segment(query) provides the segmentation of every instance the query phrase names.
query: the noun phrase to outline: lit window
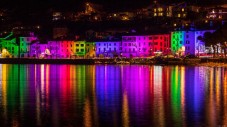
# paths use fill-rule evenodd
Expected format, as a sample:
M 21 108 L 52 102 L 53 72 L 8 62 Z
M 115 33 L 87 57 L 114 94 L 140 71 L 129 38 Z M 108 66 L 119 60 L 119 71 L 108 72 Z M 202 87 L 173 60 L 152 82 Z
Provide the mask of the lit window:
M 178 17 L 181 17 L 181 14 L 178 14 Z
M 162 16 L 163 16 L 163 13 L 160 13 L 157 15 Z
M 182 8 L 182 12 L 184 12 L 184 8 Z

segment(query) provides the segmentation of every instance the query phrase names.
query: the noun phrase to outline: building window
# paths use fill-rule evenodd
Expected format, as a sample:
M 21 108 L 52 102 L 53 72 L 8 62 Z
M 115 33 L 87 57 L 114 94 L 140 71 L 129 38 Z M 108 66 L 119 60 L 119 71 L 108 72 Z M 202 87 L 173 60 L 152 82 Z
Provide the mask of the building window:
M 155 7 L 154 12 L 156 12 L 156 8 Z
M 159 13 L 160 12 L 164 10 L 162 8 L 158 8 Z
M 84 52 L 84 49 L 81 49 L 81 52 Z
M 181 15 L 182 14 L 178 14 L 177 18 L 178 16 L 180 19 Z
M 81 44 L 81 47 L 84 47 L 84 44 Z
M 76 47 L 79 47 L 79 44 L 76 44 Z

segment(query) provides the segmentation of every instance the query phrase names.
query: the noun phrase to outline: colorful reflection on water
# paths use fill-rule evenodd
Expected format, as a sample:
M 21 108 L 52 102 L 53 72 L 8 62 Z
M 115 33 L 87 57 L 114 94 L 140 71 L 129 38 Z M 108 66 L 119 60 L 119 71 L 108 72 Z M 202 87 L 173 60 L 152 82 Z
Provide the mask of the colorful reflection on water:
M 0 126 L 82 126 L 86 127 L 103 126 L 125 127 L 140 126 L 156 126 L 160 127 L 165 126 L 227 126 L 227 68 L 221 67 L 204 67 L 182 66 L 159 66 L 125 65 L 46 65 L 14 65 L 0 64 Z

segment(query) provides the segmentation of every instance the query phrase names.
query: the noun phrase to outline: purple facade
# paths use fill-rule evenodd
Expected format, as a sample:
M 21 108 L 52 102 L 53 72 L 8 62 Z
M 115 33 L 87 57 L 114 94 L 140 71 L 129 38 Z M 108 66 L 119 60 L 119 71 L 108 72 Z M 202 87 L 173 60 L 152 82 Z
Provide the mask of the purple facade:
M 115 57 L 120 56 L 120 48 L 121 42 L 119 41 L 108 41 L 104 42 L 95 42 L 96 50 L 96 56 L 99 57 Z

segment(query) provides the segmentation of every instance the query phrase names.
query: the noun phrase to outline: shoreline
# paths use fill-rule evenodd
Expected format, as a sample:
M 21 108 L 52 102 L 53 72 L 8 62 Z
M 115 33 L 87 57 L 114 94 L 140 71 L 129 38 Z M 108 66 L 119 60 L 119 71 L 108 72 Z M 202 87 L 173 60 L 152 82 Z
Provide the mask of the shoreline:
M 146 58 L 132 58 L 134 59 L 126 58 L 122 58 L 119 60 L 113 59 L 115 58 L 103 59 L 43 59 L 23 58 L 0 58 L 0 64 L 74 64 L 79 65 L 77 64 L 84 65 L 103 64 L 130 64 L 134 65 L 138 64 L 139 65 L 185 65 L 204 66 L 223 66 L 227 67 L 227 58 L 187 58 L 183 59 L 179 58 L 167 58 L 159 59 L 161 58 L 156 59 Z

